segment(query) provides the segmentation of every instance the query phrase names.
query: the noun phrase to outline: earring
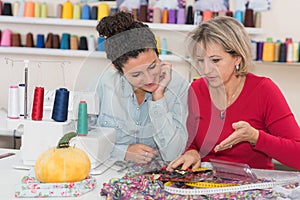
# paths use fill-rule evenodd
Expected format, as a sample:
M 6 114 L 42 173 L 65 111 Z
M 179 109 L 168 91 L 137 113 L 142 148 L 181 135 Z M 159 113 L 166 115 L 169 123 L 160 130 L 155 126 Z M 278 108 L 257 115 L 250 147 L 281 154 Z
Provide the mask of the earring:
M 236 71 L 239 71 L 240 70 L 240 66 L 238 65 L 236 65 L 235 68 Z

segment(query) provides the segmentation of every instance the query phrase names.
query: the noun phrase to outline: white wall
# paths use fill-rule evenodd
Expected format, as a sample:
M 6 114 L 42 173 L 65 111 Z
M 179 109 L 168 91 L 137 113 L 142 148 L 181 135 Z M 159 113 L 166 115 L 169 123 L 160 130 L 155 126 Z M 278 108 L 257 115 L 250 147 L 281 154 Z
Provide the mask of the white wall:
M 286 0 L 288 1 L 272 0 L 272 10 L 263 12 L 262 15 L 262 24 L 263 34 L 258 36 L 252 37 L 257 40 L 265 40 L 265 38 L 270 37 L 283 40 L 287 37 L 291 37 L 296 41 L 300 41 L 300 26 L 297 25 L 297 21 L 300 17 L 299 4 L 297 0 Z M 61 71 L 63 69 L 57 64 L 46 64 L 40 69 L 36 64 L 33 68 L 37 69 L 30 72 L 30 80 L 33 85 L 43 85 L 54 89 L 58 87 L 65 86 L 71 89 L 75 87 L 76 83 L 75 83 L 77 76 L 81 69 L 82 65 L 98 66 L 101 61 L 97 59 L 92 59 L 87 62 L 83 59 L 79 58 L 65 57 L 60 57 L 58 59 L 71 60 L 73 64 L 64 66 L 66 84 L 64 83 Z M 298 122 L 300 122 L 300 80 L 300 65 L 282 65 L 277 64 L 273 65 L 265 64 L 257 64 L 253 71 L 258 74 L 271 77 L 279 86 L 282 90 L 288 101 L 295 115 Z M 0 56 L 0 65 L 1 69 L 0 78 L 0 107 L 7 107 L 7 97 L 8 85 L 14 83 L 18 83 L 23 80 L 22 65 L 15 65 L 12 67 L 5 63 L 4 57 L 11 57 L 15 59 L 23 59 L 27 58 L 32 59 L 46 59 L 45 57 L 18 55 L 2 54 Z M 36 30 L 35 27 L 22 27 L 22 25 L 12 25 L 14 30 L 23 30 L 25 34 L 28 30 L 37 31 L 41 31 L 47 33 L 56 28 L 52 26 L 47 30 Z M 53 1 L 47 0 L 50 15 L 55 16 L 56 3 L 64 3 L 65 1 L 54 0 Z M 82 30 L 71 29 L 76 33 L 83 33 Z M 0 24 L 0 30 L 6 28 L 7 25 Z M 12 0 L 7 0 L 4 2 L 15 2 Z M 61 32 L 63 28 L 60 27 L 58 31 Z M 234 4 L 231 3 L 231 8 L 234 8 Z M 70 1 L 74 3 L 78 1 Z M 229 1 L 234 3 L 234 0 Z M 91 32 L 96 30 L 92 29 Z M 51 59 L 56 59 L 58 58 L 50 58 Z

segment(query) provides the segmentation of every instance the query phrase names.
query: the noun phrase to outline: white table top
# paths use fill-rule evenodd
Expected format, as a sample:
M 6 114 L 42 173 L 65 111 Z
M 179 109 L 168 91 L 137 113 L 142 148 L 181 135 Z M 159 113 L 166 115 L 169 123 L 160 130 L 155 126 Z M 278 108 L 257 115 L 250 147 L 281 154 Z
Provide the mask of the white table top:
M 22 176 L 28 175 L 29 171 L 27 170 L 15 169 L 12 167 L 15 163 L 19 150 L 7 149 L 0 149 L 0 155 L 4 153 L 11 152 L 16 153 L 16 156 L 12 156 L 0 159 L 0 199 L 6 200 L 17 199 L 25 199 L 23 198 L 15 198 L 14 196 L 16 183 L 17 184 L 21 183 Z M 91 191 L 79 197 L 64 197 L 60 198 L 58 197 L 44 198 L 41 199 L 45 200 L 74 200 L 72 199 L 81 200 L 100 200 L 106 198 L 100 196 L 100 191 L 104 182 L 108 182 L 111 178 L 115 178 L 122 177 L 124 174 L 116 172 L 117 171 L 113 169 L 109 169 L 101 175 L 94 176 L 97 181 L 97 186 Z M 24 198 L 27 199 L 35 200 L 38 198 Z
M 27 170 L 16 169 L 11 166 L 16 164 L 18 157 L 19 150 L 10 149 L 6 149 L 0 148 L 0 155 L 4 153 L 11 152 L 16 153 L 16 155 L 0 159 L 0 195 L 1 199 L 22 199 L 14 197 L 15 189 L 16 184 L 20 184 L 23 176 L 28 175 L 29 171 Z M 59 198 L 60 197 L 42 198 L 45 200 L 58 200 L 62 199 L 67 200 L 65 199 L 72 200 L 74 199 L 79 200 L 84 199 L 93 200 L 106 199 L 100 196 L 100 191 L 102 187 L 104 182 L 108 182 L 112 178 L 119 178 L 123 176 L 123 173 L 118 173 L 113 166 L 112 168 L 107 170 L 107 171 L 100 175 L 94 176 L 97 181 L 97 185 L 95 189 L 79 197 L 75 197 Z M 283 181 L 288 183 L 292 183 L 298 181 L 300 182 L 300 172 L 295 172 L 272 170 L 266 170 L 252 169 L 258 177 L 271 179 L 271 178 L 277 181 Z M 38 198 L 25 198 L 35 200 Z

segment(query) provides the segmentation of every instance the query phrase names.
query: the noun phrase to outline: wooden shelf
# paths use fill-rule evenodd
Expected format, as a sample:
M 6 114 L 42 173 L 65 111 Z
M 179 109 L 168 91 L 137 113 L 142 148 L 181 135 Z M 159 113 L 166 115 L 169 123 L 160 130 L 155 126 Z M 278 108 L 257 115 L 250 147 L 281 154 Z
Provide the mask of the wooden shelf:
M 4 16 L 0 16 L 0 23 L 4 23 L 27 24 L 41 25 L 62 26 L 67 26 L 72 27 L 70 26 L 81 27 L 96 27 L 96 26 L 98 22 L 97 20 L 82 20 L 68 19 L 46 18 L 36 18 L 26 17 Z M 189 32 L 196 28 L 196 25 L 176 24 L 168 24 L 150 23 L 146 23 L 152 30 L 171 31 Z M 263 32 L 261 28 L 246 28 L 246 31 L 251 35 L 255 35 L 262 34 Z

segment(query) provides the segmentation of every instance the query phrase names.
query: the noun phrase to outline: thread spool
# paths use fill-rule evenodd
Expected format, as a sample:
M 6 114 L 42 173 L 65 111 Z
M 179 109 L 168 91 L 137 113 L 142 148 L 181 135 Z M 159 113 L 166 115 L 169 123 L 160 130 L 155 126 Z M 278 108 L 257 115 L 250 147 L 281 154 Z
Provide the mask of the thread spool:
M 35 13 L 35 3 L 31 1 L 27 1 L 28 2 L 25 2 L 24 17 L 34 17 Z
M 85 36 L 81 36 L 79 40 L 79 50 L 88 50 L 87 38 Z
M 274 60 L 274 54 L 275 46 L 273 42 L 272 38 L 267 38 L 266 42 L 264 42 L 263 47 L 263 52 L 262 61 L 271 62 L 275 61 Z
M 286 50 L 286 43 L 282 43 L 281 42 L 280 47 L 279 62 L 286 62 L 287 51 Z
M 103 18 L 109 15 L 109 5 L 106 3 L 99 3 L 98 8 L 98 16 L 97 18 L 99 22 L 102 18 Z
M 186 17 L 185 19 L 186 13 L 185 12 L 185 8 L 179 8 L 177 14 L 177 24 L 185 24 L 186 22 Z
M 1 46 L 10 47 L 12 43 L 12 31 L 10 29 L 7 29 L 3 30 L 1 38 Z
M 78 36 L 76 35 L 72 35 L 70 41 L 70 49 L 73 50 L 78 50 Z
M 73 15 L 73 19 L 78 19 L 78 21 L 81 17 L 81 5 L 77 3 L 78 4 L 76 4 L 72 7 L 74 7 Z
M 44 36 L 43 34 L 38 34 L 37 37 L 36 48 L 44 48 L 45 47 Z
M 44 88 L 42 87 L 36 87 L 34 91 L 34 98 L 33 102 L 32 111 L 31 119 L 37 121 L 41 121 L 43 117 L 43 113 L 44 95 Z
M 147 12 L 148 8 L 146 4 L 144 5 L 140 5 L 139 20 L 143 22 L 147 22 Z
M 212 18 L 214 18 L 218 16 L 218 12 L 216 11 L 212 11 Z
M 19 119 L 19 112 L 20 114 L 19 107 L 19 95 L 18 86 L 17 86 L 14 85 L 9 87 L 8 102 L 8 112 L 7 117 L 10 119 Z
M 34 17 L 39 18 L 41 17 L 41 3 L 39 2 L 35 2 L 34 15 Z
M 254 26 L 257 28 L 261 28 L 261 12 L 255 12 L 254 22 Z
M 110 8 L 110 10 L 109 14 L 112 15 L 113 15 L 118 12 L 118 8 Z
M 162 12 L 160 8 L 154 8 L 153 13 L 153 23 L 161 23 L 162 19 Z
M 11 3 L 7 2 L 6 2 L 3 4 L 2 15 L 7 16 L 12 16 L 13 15 L 12 12 L 12 7 Z
M 73 5 L 70 1 L 66 1 L 63 5 L 62 12 L 62 18 L 65 19 L 72 19 L 73 17 Z
M 161 55 L 167 55 L 168 53 L 167 46 L 167 42 L 166 38 L 163 38 L 161 42 Z
M 53 34 L 52 33 L 48 33 L 46 40 L 45 47 L 46 48 L 52 48 L 53 46 Z
M 281 44 L 280 40 L 277 40 L 274 45 L 274 62 L 278 62 L 279 61 L 280 53 L 280 44 Z
M 239 10 L 236 10 L 234 18 L 242 24 L 243 24 L 243 11 Z
M 56 18 L 62 18 L 63 6 L 62 4 L 57 4 L 56 11 Z
M 244 25 L 246 27 L 254 27 L 254 18 L 253 9 L 246 8 L 248 9 L 245 10 L 245 14 Z
M 166 8 L 165 7 L 163 11 L 162 22 L 160 23 L 167 24 L 168 22 L 168 9 Z
M 252 60 L 257 60 L 257 43 L 256 42 L 251 40 L 251 48 L 252 56 Z
M 47 18 L 48 16 L 48 7 L 46 3 L 45 2 L 41 4 L 41 18 Z
M 65 88 L 61 88 L 56 90 L 55 96 L 53 109 L 52 116 L 51 118 L 55 121 L 59 122 L 63 122 L 67 121 L 68 115 L 69 96 L 69 91 Z
M 292 63 L 293 61 L 293 49 L 292 40 L 288 38 L 287 37 L 286 44 L 286 53 L 287 51 L 286 58 L 286 62 L 288 63 Z
M 91 13 L 91 19 L 93 20 L 97 20 L 98 12 L 98 7 L 96 6 L 92 6 Z
M 105 51 L 105 47 L 104 49 L 105 46 L 104 43 L 105 45 L 105 38 L 103 37 L 98 37 L 98 41 L 97 50 L 100 51 Z
M 12 36 L 12 46 L 15 47 L 20 47 L 21 45 L 21 35 L 18 33 L 13 33 Z
M 298 62 L 299 58 L 299 43 L 298 42 L 294 42 L 292 43 L 293 49 L 293 62 Z
M 156 39 L 156 43 L 157 45 L 156 44 L 158 51 L 158 53 L 161 54 L 161 45 L 160 38 L 156 36 L 155 39 Z
M 0 15 L 2 15 L 3 4 L 4 3 L 0 0 Z
M 138 19 L 138 9 L 136 8 L 132 8 L 132 11 L 131 12 L 135 21 L 139 20 Z M 126 12 L 128 11 L 123 11 Z
M 194 25 L 199 25 L 202 21 L 202 15 L 200 10 L 196 10 L 194 14 Z
M 89 5 L 88 4 L 84 4 L 86 5 L 83 5 L 81 15 L 81 19 L 85 20 L 89 20 L 91 17 L 91 9 Z
M 18 14 L 20 3 L 16 1 L 16 2 L 13 3 L 13 16 L 18 16 Z M 2 6 L 1 6 L 0 9 L 3 9 L 1 8 Z M 1 4 L 2 5 L 2 1 Z
M 213 15 L 213 12 L 210 10 L 203 10 L 202 13 L 202 22 L 208 21 L 208 20 L 212 19 Z
M 26 2 L 22 1 L 19 3 L 18 15 L 19 17 L 23 17 L 24 15 L 25 7 L 25 3 Z
M 58 34 L 53 34 L 53 39 L 52 48 L 57 49 L 61 48 L 60 47 L 60 38 Z
M 95 39 L 93 35 L 90 35 L 88 43 L 88 50 L 90 51 L 94 51 L 95 49 Z
M 68 33 L 63 33 L 62 36 L 60 47 L 60 49 L 70 49 L 70 34 Z
M 26 34 L 26 45 L 24 46 L 29 47 L 34 47 L 33 34 L 29 32 L 29 33 Z
M 147 21 L 151 23 L 153 22 L 153 18 L 154 12 L 153 14 L 154 9 L 152 8 L 148 8 L 148 16 Z
M 80 136 L 86 136 L 88 133 L 88 128 L 87 111 L 87 105 L 86 101 L 80 101 L 78 110 L 78 114 L 77 129 L 77 134 Z
M 176 10 L 174 9 L 170 9 L 168 13 L 168 23 L 171 24 L 176 24 Z
M 19 84 L 18 88 L 19 94 L 19 115 L 22 119 L 24 117 L 25 109 L 25 84 Z
M 218 14 L 218 16 L 226 16 L 227 11 L 224 10 L 220 10 Z
M 187 13 L 186 25 L 187 24 L 193 24 L 193 7 L 192 6 L 188 6 Z
M 257 42 L 257 56 L 256 56 L 258 61 L 261 61 L 262 59 L 263 50 L 263 46 L 264 42 L 259 42 L 261 41 Z

